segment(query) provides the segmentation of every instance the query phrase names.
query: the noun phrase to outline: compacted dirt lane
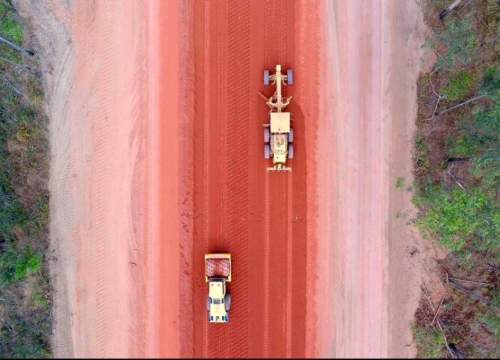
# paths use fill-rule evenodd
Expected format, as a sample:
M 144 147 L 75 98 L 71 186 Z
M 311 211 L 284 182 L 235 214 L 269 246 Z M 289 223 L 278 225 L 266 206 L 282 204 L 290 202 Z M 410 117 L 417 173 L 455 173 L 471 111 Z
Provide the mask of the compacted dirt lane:
M 263 157 L 263 125 L 267 120 L 267 107 L 258 95 L 258 90 L 270 95 L 274 89 L 263 85 L 263 69 L 273 69 L 278 62 L 286 69 L 295 67 L 295 2 L 280 0 L 247 2 L 241 1 L 200 2 L 195 4 L 194 21 L 195 106 L 194 121 L 194 308 L 194 357 L 280 357 L 305 355 L 305 275 L 306 261 L 305 250 L 306 212 L 307 198 L 304 189 L 306 176 L 303 129 L 303 117 L 297 116 L 295 123 L 297 156 L 291 163 L 293 173 L 267 173 L 264 168 L 269 165 Z M 208 313 L 204 306 L 207 292 L 204 276 L 203 254 L 209 252 L 230 252 L 233 257 L 233 282 L 228 286 L 233 298 L 229 324 L 207 324 Z M 287 95 L 293 95 L 296 83 L 286 89 Z
M 160 39 L 151 42 L 151 76 L 156 75 L 151 89 L 154 129 L 154 152 L 160 157 L 153 161 L 156 177 L 153 194 L 157 246 L 158 276 L 158 350 L 160 356 L 217 357 L 302 357 L 306 355 L 306 339 L 313 339 L 311 323 L 314 318 L 314 305 L 307 309 L 306 295 L 313 282 L 307 282 L 307 273 L 312 271 L 313 253 L 309 251 L 307 182 L 308 170 L 306 158 L 314 152 L 306 147 L 306 123 L 312 130 L 317 119 L 313 107 L 317 86 L 307 85 L 305 73 L 314 76 L 319 52 L 316 46 L 318 9 L 310 4 L 306 18 L 303 2 L 282 0 L 250 1 L 217 1 L 159 2 L 151 6 L 151 33 L 158 32 Z M 294 70 L 295 83 L 285 89 L 287 96 L 295 96 L 289 109 L 295 116 L 295 158 L 290 163 L 293 173 L 267 173 L 265 169 L 271 164 L 264 159 L 263 124 L 268 121 L 268 108 L 258 94 L 259 90 L 270 96 L 275 88 L 263 86 L 263 69 L 273 70 L 277 63 Z M 233 282 L 229 285 L 232 301 L 229 324 L 208 324 L 205 302 L 208 288 L 204 280 L 204 254 L 209 252 L 231 252 L 233 264 Z
M 319 128 L 317 164 L 318 211 L 317 215 L 318 257 L 318 307 L 324 312 L 318 319 L 318 352 L 324 356 L 335 357 L 412 357 L 410 328 L 419 298 L 421 269 L 410 254 L 419 237 L 406 223 L 411 216 L 410 191 L 395 189 L 397 177 L 406 177 L 406 186 L 411 185 L 413 135 L 416 118 L 416 84 L 422 57 L 421 52 L 425 31 L 418 2 L 388 0 L 380 1 L 358 0 L 328 2 L 325 11 L 328 15 L 329 44 L 327 50 L 329 61 L 325 70 L 327 81 L 324 88 L 332 100 L 320 106 L 325 106 Z

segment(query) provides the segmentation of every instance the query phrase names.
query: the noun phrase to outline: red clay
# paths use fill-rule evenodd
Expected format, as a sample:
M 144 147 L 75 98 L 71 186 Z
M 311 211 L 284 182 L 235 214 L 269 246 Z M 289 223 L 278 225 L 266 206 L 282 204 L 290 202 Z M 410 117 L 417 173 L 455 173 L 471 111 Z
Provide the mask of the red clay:
M 263 69 L 273 69 L 278 62 L 286 69 L 294 69 L 295 84 L 286 88 L 287 95 L 296 96 L 296 89 L 304 85 L 309 64 L 316 64 L 318 51 L 313 51 L 305 57 L 296 55 L 296 44 L 303 45 L 296 36 L 297 28 L 304 35 L 295 13 L 302 3 L 282 0 L 239 2 L 187 2 L 181 11 L 174 2 L 158 2 L 153 11 L 161 33 L 159 62 L 152 65 L 159 70 L 157 107 L 159 156 L 158 204 L 160 251 L 159 258 L 160 356 L 231 357 L 305 357 L 306 350 L 306 315 L 310 315 L 306 301 L 308 253 L 307 223 L 307 153 L 315 148 L 306 148 L 305 123 L 313 125 L 316 119 L 304 115 L 316 93 L 301 91 L 288 107 L 294 116 L 296 154 L 291 163 L 293 173 L 267 173 L 263 150 L 263 125 L 267 120 L 268 108 L 258 95 L 259 90 L 270 95 L 273 89 L 263 85 Z M 233 280 L 229 287 L 232 297 L 229 324 L 208 324 L 205 303 L 207 288 L 204 277 L 204 253 L 231 252 Z M 184 43 L 179 39 L 186 33 L 191 34 L 193 43 Z M 308 27 L 319 15 L 315 11 L 309 12 Z M 175 86 L 175 81 L 185 90 L 182 97 Z M 194 110 L 193 117 L 182 112 Z M 315 39 L 313 35 L 309 40 L 314 45 Z M 191 81 L 194 87 L 188 92 Z
M 391 179 L 401 174 L 390 173 L 392 164 L 411 164 L 408 123 L 413 123 L 415 92 L 407 89 L 415 80 L 418 41 L 391 61 L 392 46 L 404 49 L 407 23 L 399 21 L 399 14 L 417 14 L 417 9 L 403 7 L 395 0 L 379 3 L 362 0 L 343 2 L 323 2 L 307 0 L 185 0 L 122 1 L 119 7 L 104 1 L 59 0 L 66 5 L 51 16 L 59 21 L 70 15 L 74 50 L 65 61 L 73 64 L 71 80 L 66 74 L 57 94 L 70 93 L 69 105 L 62 101 L 55 108 L 52 122 L 52 230 L 61 260 L 56 304 L 66 303 L 68 310 L 56 308 L 57 353 L 85 357 L 246 357 L 381 356 L 405 354 L 401 346 L 410 335 L 407 324 L 397 325 L 400 315 L 410 319 L 412 312 L 399 304 L 407 294 L 398 291 L 405 278 L 392 275 L 409 270 L 400 266 L 405 258 L 403 227 L 387 236 L 393 211 L 397 208 Z M 273 69 L 277 63 L 294 71 L 294 84 L 285 88 L 286 96 L 293 96 L 289 109 L 293 114 L 295 158 L 290 161 L 291 173 L 266 173 L 262 124 L 268 122 L 268 108 L 257 93 L 271 94 L 275 89 L 263 86 L 263 69 Z M 205 302 L 208 289 L 204 277 L 204 253 L 226 252 L 232 255 L 231 309 L 228 324 L 208 324 Z M 391 334 L 407 330 L 405 336 L 390 338 Z M 64 349 L 66 337 L 71 344 Z

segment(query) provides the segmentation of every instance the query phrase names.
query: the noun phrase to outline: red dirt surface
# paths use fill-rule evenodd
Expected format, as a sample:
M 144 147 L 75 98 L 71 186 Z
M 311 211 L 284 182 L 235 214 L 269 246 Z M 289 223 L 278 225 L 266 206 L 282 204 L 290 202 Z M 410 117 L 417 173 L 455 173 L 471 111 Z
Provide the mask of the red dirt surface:
M 306 291 L 313 283 L 307 281 L 308 263 L 313 260 L 308 250 L 307 215 L 312 205 L 307 198 L 308 165 L 306 159 L 315 148 L 306 148 L 306 124 L 312 128 L 317 120 L 312 105 L 318 89 L 305 83 L 306 77 L 315 77 L 318 58 L 318 9 L 311 5 L 306 20 L 303 2 L 282 0 L 241 1 L 174 2 L 160 2 L 154 11 L 161 34 L 158 70 L 161 75 L 158 81 L 158 141 L 160 154 L 158 215 L 162 217 L 158 227 L 161 240 L 159 286 L 160 299 L 159 356 L 227 357 L 302 357 L 306 355 L 307 326 L 315 315 L 307 310 Z M 273 69 L 279 63 L 286 69 L 294 69 L 294 84 L 286 88 L 286 96 L 295 96 L 289 108 L 295 119 L 295 158 L 290 161 L 293 173 L 266 173 L 269 164 L 264 158 L 263 124 L 268 121 L 268 108 L 258 95 L 259 90 L 270 96 L 275 89 L 263 86 L 263 69 Z M 208 289 L 204 277 L 204 253 L 231 252 L 233 281 L 229 285 L 232 301 L 229 324 L 208 324 L 205 301 Z
M 80 357 L 339 357 L 404 355 L 409 333 L 408 318 L 412 317 L 411 305 L 402 305 L 409 293 L 406 245 L 404 224 L 392 226 L 392 214 L 409 201 L 394 193 L 392 179 L 409 173 L 411 126 L 414 122 L 415 79 L 418 71 L 418 41 L 411 40 L 416 2 L 383 1 L 237 0 L 225 1 L 123 0 L 118 7 L 111 1 L 66 0 L 42 0 L 54 10 L 39 21 L 69 24 L 70 40 L 48 27 L 46 45 L 57 36 L 53 51 L 63 60 L 49 76 L 52 139 L 51 226 L 56 259 L 55 354 Z M 294 84 L 284 90 L 292 99 L 295 157 L 289 161 L 293 173 L 266 173 L 262 124 L 268 122 L 267 107 L 257 92 L 271 95 L 274 89 L 263 85 L 263 69 L 273 70 L 277 63 L 294 71 Z M 204 253 L 231 252 L 233 277 L 228 289 L 233 298 L 228 324 L 209 324 L 207 319 Z M 38 14 L 41 2 L 33 0 L 32 12 Z M 399 14 L 414 14 L 401 20 Z

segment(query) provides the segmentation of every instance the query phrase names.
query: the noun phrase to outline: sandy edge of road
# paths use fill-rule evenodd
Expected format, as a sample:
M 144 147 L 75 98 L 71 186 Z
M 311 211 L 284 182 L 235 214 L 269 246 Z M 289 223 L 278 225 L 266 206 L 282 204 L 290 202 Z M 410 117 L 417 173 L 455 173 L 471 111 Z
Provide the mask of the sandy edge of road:
M 55 357 L 136 357 L 145 355 L 149 330 L 147 321 L 151 289 L 149 279 L 151 273 L 148 213 L 148 148 L 147 144 L 148 122 L 143 120 L 147 115 L 147 25 L 146 6 L 133 0 L 123 1 L 118 9 L 112 2 L 91 2 L 84 0 L 34 0 L 29 2 L 19 1 L 15 4 L 28 20 L 38 40 L 45 85 L 47 113 L 50 118 L 51 172 L 50 184 L 51 198 L 51 274 L 54 293 L 54 320 L 53 353 Z
M 421 259 L 433 255 L 432 250 L 424 247 L 417 231 L 405 224 L 415 211 L 410 202 L 411 192 L 395 189 L 396 177 L 405 177 L 407 187 L 412 183 L 412 153 L 417 110 L 416 99 L 416 83 L 422 62 L 422 46 L 426 33 L 419 2 L 388 0 L 380 2 L 357 0 L 347 2 L 337 1 L 323 4 L 326 15 L 323 39 L 325 61 L 323 71 L 326 77 L 320 79 L 327 95 L 320 105 L 322 118 L 318 129 L 317 154 L 317 211 L 316 224 L 318 244 L 317 290 L 318 332 L 317 353 L 323 356 L 346 357 L 413 357 L 415 353 L 410 327 L 420 296 L 420 282 L 426 276 Z M 417 248 L 420 255 L 414 259 L 410 254 Z M 404 215 L 396 220 L 397 212 Z

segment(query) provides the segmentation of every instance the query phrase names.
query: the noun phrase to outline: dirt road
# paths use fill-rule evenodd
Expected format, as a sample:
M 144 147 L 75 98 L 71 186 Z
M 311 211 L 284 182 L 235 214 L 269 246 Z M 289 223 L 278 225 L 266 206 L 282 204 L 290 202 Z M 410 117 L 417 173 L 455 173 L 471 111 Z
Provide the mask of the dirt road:
M 315 118 L 312 100 L 319 89 L 304 86 L 306 76 L 315 77 L 318 49 L 310 51 L 319 38 L 314 23 L 301 22 L 297 11 L 303 11 L 302 3 L 282 0 L 250 1 L 192 2 L 176 7 L 159 5 L 158 13 L 171 21 L 165 22 L 161 49 L 165 49 L 159 59 L 173 59 L 158 64 L 162 77 L 160 84 L 160 98 L 169 98 L 160 107 L 162 114 L 174 122 L 159 121 L 160 136 L 159 143 L 165 158 L 160 173 L 160 215 L 169 217 L 160 228 L 160 238 L 166 240 L 176 233 L 174 242 L 164 243 L 160 258 L 169 260 L 160 265 L 160 292 L 165 300 L 160 306 L 160 338 L 179 337 L 180 346 L 165 341 L 160 347 L 160 356 L 176 355 L 202 357 L 302 357 L 306 355 L 306 315 L 314 316 L 307 310 L 306 289 L 312 284 L 307 279 L 307 264 L 313 260 L 307 250 L 307 215 L 308 209 L 307 184 L 308 174 L 306 157 L 311 157 L 314 149 L 307 149 L 306 126 L 314 129 Z M 293 173 L 267 173 L 264 157 L 263 125 L 267 120 L 268 108 L 258 95 L 259 90 L 271 96 L 273 88 L 263 86 L 263 69 L 272 69 L 278 63 L 295 71 L 295 84 L 286 88 L 286 96 L 295 96 L 289 108 L 295 117 L 296 155 L 291 163 Z M 205 304 L 207 287 L 204 281 L 204 255 L 208 252 L 231 252 L 233 259 L 233 281 L 228 288 L 232 295 L 232 307 L 229 325 L 208 325 Z M 317 6 L 309 6 L 308 21 L 318 18 Z M 177 93 L 171 79 L 176 79 L 181 89 Z M 169 52 L 177 43 L 180 50 L 177 54 Z M 169 198 L 173 192 L 178 202 L 174 205 Z M 179 40 L 183 33 L 187 37 L 188 45 Z M 171 291 L 178 286 L 180 290 L 179 298 Z M 180 324 L 176 324 L 176 310 L 180 312 Z M 181 167 L 178 177 L 173 175 L 177 166 Z M 181 249 L 176 252 L 177 241 Z
M 318 320 L 318 351 L 326 356 L 343 357 L 410 357 L 413 353 L 410 326 L 419 297 L 420 270 L 411 258 L 410 247 L 418 241 L 418 236 L 406 224 L 411 212 L 410 200 L 411 194 L 405 188 L 412 183 L 411 153 L 416 115 L 416 82 L 421 62 L 421 47 L 424 35 L 421 12 L 417 2 L 392 0 L 384 1 L 355 0 L 331 2 L 328 10 L 329 42 L 328 49 L 331 60 L 328 66 L 330 85 L 327 90 L 332 96 L 324 121 L 320 123 L 318 145 L 324 152 L 318 152 L 318 185 L 319 189 L 317 227 L 318 245 L 318 296 L 321 309 L 328 309 Z M 405 178 L 407 186 L 402 190 L 395 189 L 397 176 Z M 398 221 L 396 216 L 399 211 L 402 215 Z
M 418 74 L 421 38 L 420 12 L 415 1 L 345 1 L 269 0 L 197 1 L 152 0 L 146 3 L 124 0 L 119 8 L 106 1 L 35 0 L 27 9 L 45 30 L 39 34 L 46 53 L 63 59 L 45 66 L 49 87 L 53 160 L 51 213 L 56 277 L 55 354 L 61 356 L 240 357 L 411 356 L 409 325 L 418 297 L 417 271 L 408 252 L 408 239 L 413 236 L 403 222 L 394 219 L 396 211 L 408 212 L 409 193 L 397 193 L 393 187 L 399 175 L 411 182 L 411 141 L 415 112 L 415 81 Z M 267 173 L 263 150 L 263 127 L 268 109 L 257 92 L 272 93 L 262 82 L 264 69 L 272 69 L 278 63 L 294 70 L 294 84 L 284 91 L 293 98 L 289 108 L 295 119 L 295 157 L 290 163 L 293 173 Z M 229 325 L 207 324 L 203 253 L 220 251 L 233 253 L 232 307 Z

